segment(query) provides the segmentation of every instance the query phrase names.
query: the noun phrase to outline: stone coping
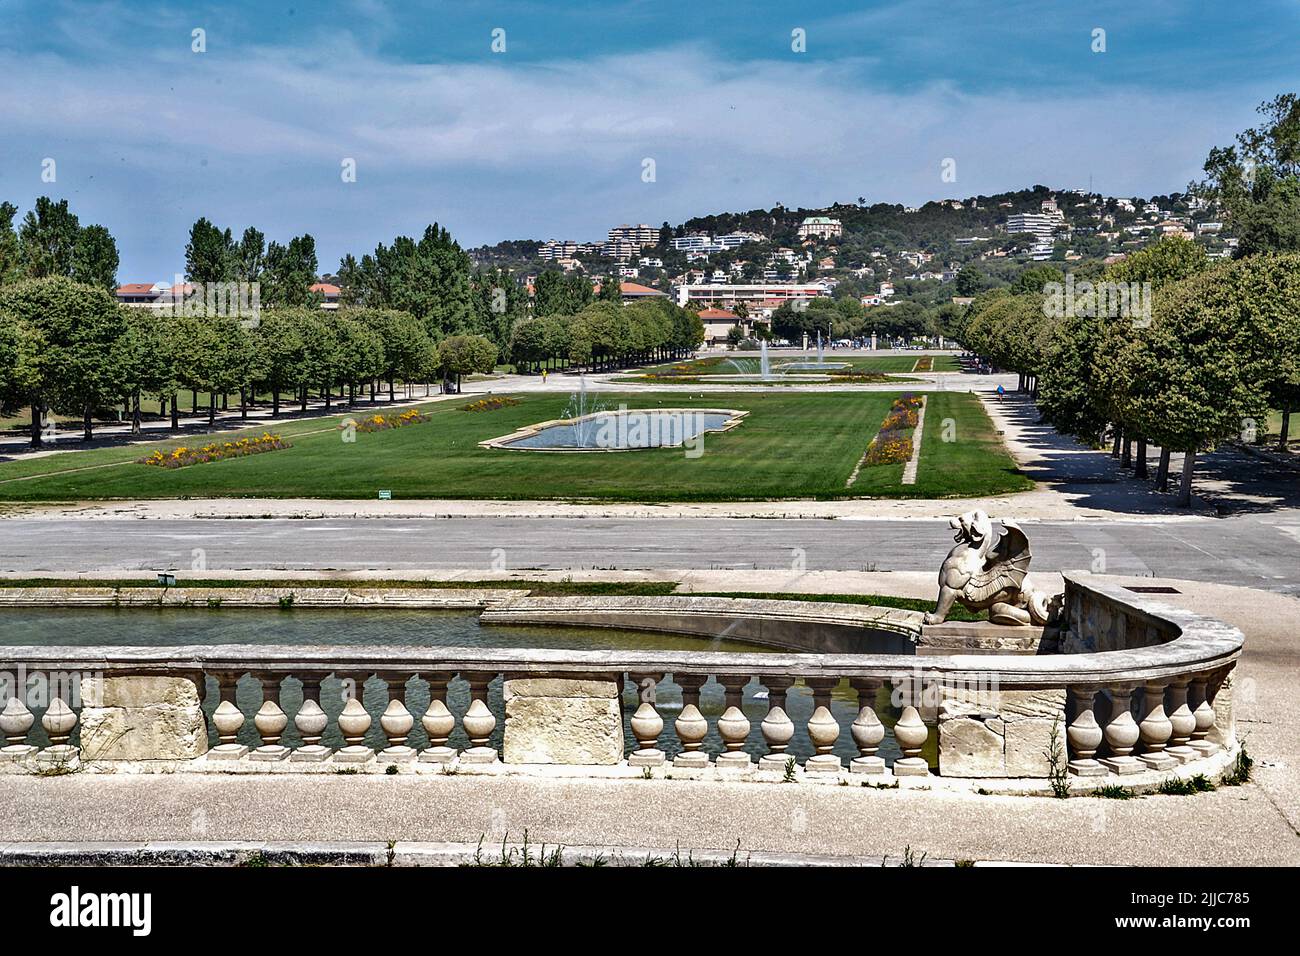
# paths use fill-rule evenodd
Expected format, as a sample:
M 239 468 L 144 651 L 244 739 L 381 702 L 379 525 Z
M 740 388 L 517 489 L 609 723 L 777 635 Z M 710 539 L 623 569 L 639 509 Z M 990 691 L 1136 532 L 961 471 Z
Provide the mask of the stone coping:
M 293 608 L 399 608 L 480 610 L 495 602 L 509 601 L 524 593 L 523 589 L 499 588 L 436 588 L 370 587 L 361 582 L 356 584 L 293 586 L 292 581 L 286 581 L 283 587 L 194 587 L 180 582 L 174 587 L 145 586 L 141 587 L 66 586 L 56 587 L 5 587 L 0 582 L 0 607 L 114 607 L 231 608 L 280 607 L 283 600 L 291 600 Z
M 16 646 L 0 649 L 0 665 L 23 666 L 30 670 L 87 670 L 125 674 L 259 673 L 288 675 L 345 673 L 473 673 L 568 676 L 583 674 L 748 674 L 755 677 L 772 676 L 926 680 L 1013 689 L 1132 685 L 1223 668 L 1239 658 L 1244 638 L 1240 630 L 1210 618 L 1152 600 L 1085 572 L 1066 572 L 1067 587 L 1104 598 L 1138 616 L 1177 629 L 1177 637 L 1160 645 L 1113 651 L 1063 655 L 956 654 L 921 657 L 893 654 L 723 653 L 712 651 L 502 649 L 400 646 L 269 646 L 223 645 L 155 647 L 50 647 Z M 735 610 L 734 598 L 622 598 L 618 601 L 718 601 Z M 754 602 L 758 604 L 779 604 L 784 612 L 789 602 Z M 607 602 L 613 598 L 583 598 Z
M 504 436 L 479 442 L 479 447 L 516 451 L 565 453 L 616 452 L 644 450 L 655 448 L 674 448 L 682 445 L 662 445 L 619 448 L 594 447 L 576 448 L 511 447 L 511 443 L 537 434 L 549 427 L 575 424 L 582 421 L 628 412 L 651 412 L 659 414 L 682 413 L 711 414 L 721 414 L 730 416 L 720 429 L 706 429 L 706 432 L 722 433 L 736 427 L 751 413 L 747 410 L 712 408 L 652 408 L 646 407 L 621 410 L 603 410 L 567 419 L 548 420 L 530 425 Z

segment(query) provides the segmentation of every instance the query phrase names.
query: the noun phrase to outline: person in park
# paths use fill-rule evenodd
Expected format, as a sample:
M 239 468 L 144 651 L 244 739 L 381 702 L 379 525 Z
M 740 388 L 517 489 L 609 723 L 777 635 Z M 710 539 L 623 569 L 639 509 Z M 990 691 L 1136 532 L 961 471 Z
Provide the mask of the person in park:
M 547 377 L 547 371 L 544 367 L 541 371 L 541 375 L 542 383 L 545 384 Z
M 1000 403 L 1004 400 L 1005 390 L 1003 385 L 999 384 L 997 387 L 997 393 L 998 399 Z

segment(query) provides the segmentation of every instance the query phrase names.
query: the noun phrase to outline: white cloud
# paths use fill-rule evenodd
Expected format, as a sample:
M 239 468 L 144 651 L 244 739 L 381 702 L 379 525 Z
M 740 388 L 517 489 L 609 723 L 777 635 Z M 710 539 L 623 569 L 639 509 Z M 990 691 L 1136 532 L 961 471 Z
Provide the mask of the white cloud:
M 1207 149 L 1250 123 L 1252 106 L 1271 91 L 1225 94 L 1117 91 L 1088 95 L 1030 90 L 1014 95 L 968 95 L 942 84 L 902 93 L 870 88 L 861 79 L 860 63 L 781 60 L 735 64 L 700 45 L 573 62 L 515 63 L 508 54 L 476 63 L 415 65 L 388 62 L 345 42 L 296 52 L 267 48 L 224 59 L 220 54 L 142 54 L 128 65 L 0 54 L 0 74 L 8 77 L 0 118 L 6 137 L 40 156 L 49 141 L 85 168 L 111 163 L 115 179 L 163 200 L 155 215 L 172 231 L 187 228 L 199 203 L 217 221 L 241 221 L 225 208 L 315 231 L 323 253 L 361 250 L 418 220 L 442 219 L 469 243 L 524 236 L 597 235 L 612 222 L 678 220 L 691 215 L 772 204 L 815 205 L 858 197 L 910 203 L 1035 184 L 1086 185 L 1091 174 L 1098 190 L 1124 195 L 1178 189 L 1195 173 Z M 21 204 L 42 191 L 26 169 L 0 169 L 0 191 Z M 361 191 L 340 183 L 336 170 L 342 156 L 357 158 Z M 641 182 L 641 158 L 656 159 L 658 182 Z M 957 183 L 940 181 L 940 161 L 957 159 Z M 109 222 L 124 246 L 124 267 L 135 238 Z M 81 183 L 82 196 L 105 187 Z

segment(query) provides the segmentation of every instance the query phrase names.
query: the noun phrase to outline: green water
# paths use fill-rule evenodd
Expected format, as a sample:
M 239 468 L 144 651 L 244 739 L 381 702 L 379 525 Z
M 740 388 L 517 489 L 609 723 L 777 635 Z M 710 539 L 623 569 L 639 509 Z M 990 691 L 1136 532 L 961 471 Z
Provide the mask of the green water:
M 578 650 L 702 650 L 742 653 L 772 653 L 771 649 L 735 641 L 651 632 L 591 628 L 482 625 L 473 612 L 379 609 L 162 609 L 0 608 L 0 645 L 149 646 L 224 644 L 333 646 L 363 645 L 573 649 Z M 801 761 L 813 752 L 805 727 L 814 707 L 810 690 L 797 685 L 789 690 L 786 710 L 797 730 L 788 750 Z M 759 726 L 768 709 L 765 687 L 753 680 L 744 688 L 742 709 L 753 726 L 745 749 L 756 758 L 767 751 Z M 666 724 L 659 746 L 671 756 L 681 749 L 671 726 L 682 707 L 681 688 L 667 676 L 657 687 L 657 707 Z M 846 759 L 857 755 L 847 729 L 857 714 L 857 695 L 844 682 L 833 694 L 831 710 L 843 729 L 834 753 Z M 723 748 L 714 726 L 725 708 L 723 688 L 712 679 L 702 687 L 699 707 L 711 724 L 704 748 L 715 755 Z M 363 702 L 374 720 L 366 742 L 377 749 L 387 745 L 377 721 L 387 704 L 387 684 L 372 678 L 365 687 Z M 261 686 L 247 677 L 240 682 L 235 701 L 248 718 L 239 739 L 252 747 L 260 742 L 250 720 L 261 704 Z M 430 701 L 426 683 L 417 679 L 408 682 L 405 700 L 416 721 L 409 743 L 418 748 L 428 744 L 418 719 Z M 320 704 L 332 719 L 323 742 L 336 747 L 344 745 L 332 720 L 344 707 L 340 684 L 329 679 L 323 683 Z M 491 744 L 500 748 L 504 725 L 501 678 L 490 684 L 487 703 L 499 720 Z M 302 701 L 300 682 L 291 677 L 282 684 L 279 703 L 291 719 Z M 469 706 L 468 684 L 457 678 L 448 687 L 446 704 L 459 717 Z M 625 736 L 629 750 L 636 746 L 628 720 L 639 704 L 635 686 L 627 681 L 623 693 Z M 203 708 L 209 716 L 217 703 L 215 681 L 209 680 Z M 890 732 L 882 744 L 880 754 L 890 761 L 898 753 Z M 282 742 L 292 747 L 301 742 L 291 720 Z M 449 745 L 461 748 L 469 746 L 458 723 Z M 894 722 L 883 700 L 876 710 L 888 727 Z M 38 722 L 32 741 L 44 745 Z

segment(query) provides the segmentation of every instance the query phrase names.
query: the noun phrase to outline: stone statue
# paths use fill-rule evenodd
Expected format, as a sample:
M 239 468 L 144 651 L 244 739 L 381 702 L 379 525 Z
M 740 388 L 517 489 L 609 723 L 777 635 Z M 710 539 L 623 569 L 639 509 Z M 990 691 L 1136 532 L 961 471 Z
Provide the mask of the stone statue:
M 1056 622 L 1062 598 L 1036 589 L 1028 574 L 1031 554 L 1027 537 L 1015 521 L 1002 520 L 1002 533 L 995 536 L 992 520 L 980 509 L 952 518 L 949 523 L 956 532 L 957 545 L 950 551 L 939 572 L 939 591 L 935 610 L 924 617 L 924 624 L 944 623 L 955 601 L 972 611 L 988 610 L 991 623 L 1009 625 L 1044 625 Z

